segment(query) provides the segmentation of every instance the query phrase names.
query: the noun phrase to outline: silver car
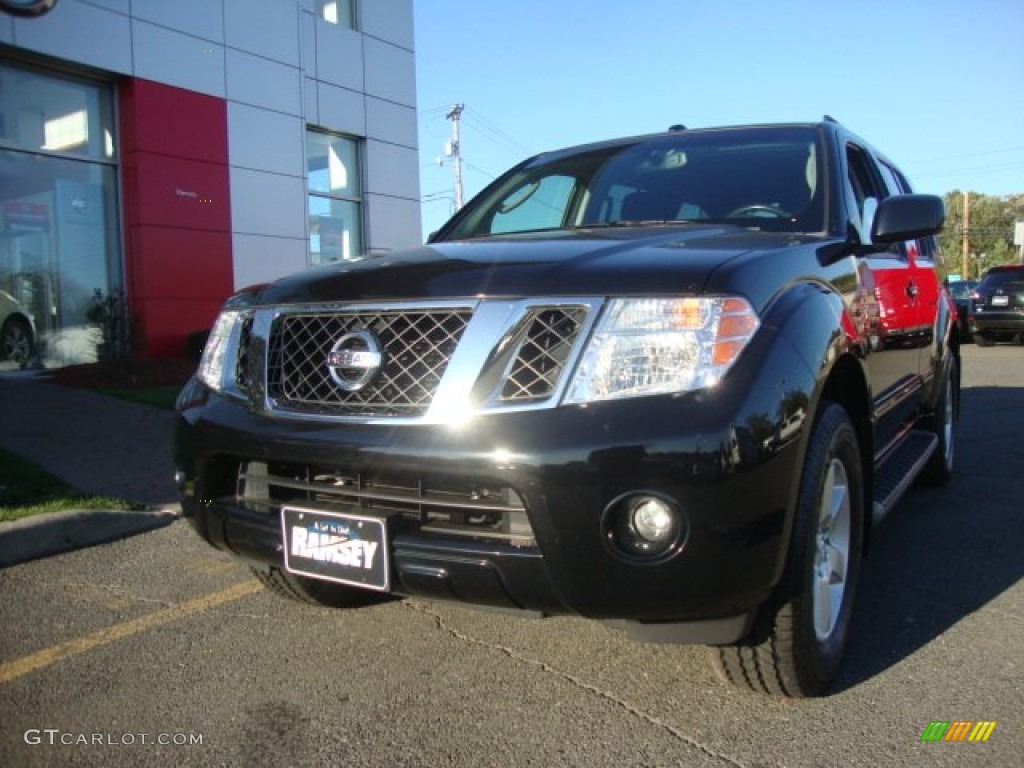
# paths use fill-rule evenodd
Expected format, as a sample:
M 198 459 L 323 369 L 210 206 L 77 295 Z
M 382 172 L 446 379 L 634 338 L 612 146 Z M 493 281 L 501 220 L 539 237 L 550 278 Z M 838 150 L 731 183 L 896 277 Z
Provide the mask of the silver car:
M 0 291 L 0 361 L 7 361 L 16 363 L 23 368 L 33 359 L 35 352 L 35 330 L 32 318 L 23 305 L 7 292 Z

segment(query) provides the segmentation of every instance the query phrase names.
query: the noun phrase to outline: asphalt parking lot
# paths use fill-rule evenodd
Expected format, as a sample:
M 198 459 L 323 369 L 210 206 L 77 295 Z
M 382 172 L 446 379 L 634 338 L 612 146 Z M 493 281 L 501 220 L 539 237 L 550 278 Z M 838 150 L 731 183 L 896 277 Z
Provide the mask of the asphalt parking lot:
M 1024 347 L 1003 345 L 988 349 L 964 348 L 964 387 L 958 474 L 946 489 L 913 489 L 880 531 L 864 568 L 847 665 L 833 694 L 818 700 L 787 702 L 727 688 L 709 668 L 703 649 L 634 644 L 605 626 L 567 617 L 537 621 L 413 599 L 339 613 L 290 603 L 264 592 L 243 566 L 202 544 L 183 521 L 107 543 L 0 569 L 0 766 L 178 765 L 539 766 L 901 766 L 1020 765 L 1024 747 L 1024 386 Z M 931 721 L 996 722 L 986 742 L 921 742 Z

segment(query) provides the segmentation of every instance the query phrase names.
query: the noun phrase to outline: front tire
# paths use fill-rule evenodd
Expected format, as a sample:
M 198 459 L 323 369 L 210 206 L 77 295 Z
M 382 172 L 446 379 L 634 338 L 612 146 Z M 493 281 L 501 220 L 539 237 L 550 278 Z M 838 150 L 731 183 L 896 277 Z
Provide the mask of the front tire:
M 955 358 L 950 358 L 942 384 L 942 390 L 932 420 L 932 430 L 938 441 L 935 450 L 921 475 L 921 481 L 927 485 L 944 485 L 953 477 L 956 454 L 956 430 L 959 414 L 959 380 L 957 362 Z
M 995 339 L 991 334 L 979 332 L 974 334 L 974 342 L 979 347 L 992 347 L 995 343 Z
M 12 316 L 7 319 L 0 330 L 0 359 L 7 360 L 18 364 L 21 368 L 25 368 L 34 356 L 34 340 L 31 327 L 28 322 L 18 316 Z
M 336 608 L 352 608 L 374 604 L 391 599 L 388 594 L 296 575 L 273 566 L 257 567 L 251 565 L 250 569 L 260 582 L 277 595 L 288 599 L 313 605 Z
M 826 401 L 813 427 L 802 472 L 792 537 L 784 573 L 773 600 L 764 607 L 751 637 L 744 644 L 711 649 L 719 672 L 730 682 L 759 692 L 792 697 L 818 696 L 837 677 L 847 640 L 861 560 L 865 505 L 862 463 L 857 435 L 843 407 Z

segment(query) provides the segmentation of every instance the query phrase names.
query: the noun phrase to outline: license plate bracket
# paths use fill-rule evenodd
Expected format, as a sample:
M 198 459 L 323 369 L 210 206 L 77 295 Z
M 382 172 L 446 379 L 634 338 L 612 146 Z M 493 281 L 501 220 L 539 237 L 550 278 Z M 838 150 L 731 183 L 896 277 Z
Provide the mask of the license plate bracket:
M 284 566 L 287 571 L 294 574 L 379 591 L 388 591 L 390 587 L 390 572 L 387 528 L 384 519 L 324 510 L 290 506 L 281 508 L 281 526 L 284 550 Z

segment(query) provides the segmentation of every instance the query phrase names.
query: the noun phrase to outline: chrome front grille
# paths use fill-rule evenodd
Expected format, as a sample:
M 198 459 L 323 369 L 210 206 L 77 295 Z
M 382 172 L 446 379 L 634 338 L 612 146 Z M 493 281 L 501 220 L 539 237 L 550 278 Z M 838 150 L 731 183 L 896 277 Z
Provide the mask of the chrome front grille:
M 556 407 L 601 307 L 601 298 L 540 299 L 407 302 L 380 304 L 326 304 L 254 308 L 236 329 L 232 380 L 228 391 L 257 408 L 282 417 L 304 420 L 404 423 L 451 423 L 488 412 Z
M 500 396 L 503 401 L 528 401 L 547 398 L 554 392 L 587 314 L 586 307 L 538 307 L 533 310 L 526 335 L 507 375 Z
M 247 393 L 251 388 L 250 351 L 252 336 L 253 319 L 251 316 L 244 319 L 240 330 L 238 346 L 238 355 L 235 368 L 235 380 L 240 390 Z
M 415 416 L 423 413 L 430 403 L 472 314 L 467 308 L 442 309 L 323 312 L 284 314 L 277 318 L 271 327 L 267 356 L 267 393 L 277 407 L 321 414 L 359 416 Z M 368 385 L 356 391 L 345 391 L 332 376 L 327 361 L 334 344 L 348 333 L 370 330 L 379 340 L 383 354 L 381 369 Z

